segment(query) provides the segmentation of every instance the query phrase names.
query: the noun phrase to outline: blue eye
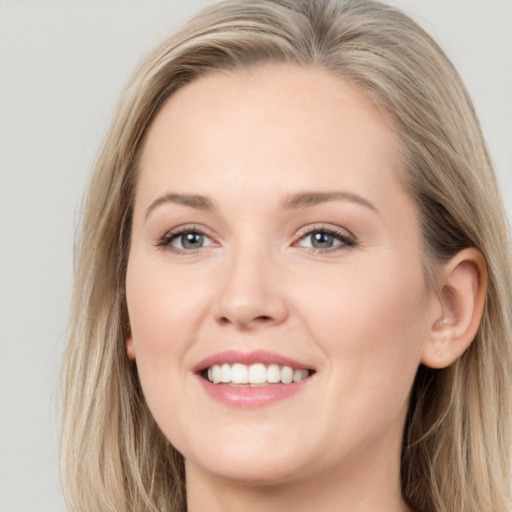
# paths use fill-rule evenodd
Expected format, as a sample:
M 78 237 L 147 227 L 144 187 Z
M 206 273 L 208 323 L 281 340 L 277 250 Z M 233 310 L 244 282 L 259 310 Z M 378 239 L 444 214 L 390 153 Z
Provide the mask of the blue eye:
M 309 235 L 309 236 L 311 242 L 311 246 L 315 248 L 322 249 L 331 248 L 338 242 L 333 235 L 323 232 L 316 232 Z
M 321 251 L 331 251 L 355 246 L 355 241 L 353 237 L 342 231 L 331 228 L 323 228 L 310 231 L 300 238 L 296 245 L 303 247 L 307 247 Z
M 174 246 L 181 249 L 187 249 L 191 250 L 206 246 L 205 244 L 209 239 L 202 234 L 195 232 L 191 232 L 187 233 L 184 233 L 176 237 L 170 244 Z
M 171 248 L 183 251 L 192 251 L 212 245 L 213 241 L 206 235 L 196 230 L 187 230 L 189 231 L 173 232 L 167 233 L 161 240 L 158 245 L 165 247 L 171 247 Z

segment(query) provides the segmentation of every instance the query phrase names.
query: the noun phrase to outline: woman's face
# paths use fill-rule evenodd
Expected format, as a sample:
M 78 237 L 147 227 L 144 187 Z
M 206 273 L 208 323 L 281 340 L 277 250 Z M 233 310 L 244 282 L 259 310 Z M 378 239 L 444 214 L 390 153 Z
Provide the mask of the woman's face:
M 158 113 L 149 131 L 140 164 L 127 277 L 127 300 L 132 333 L 127 343 L 130 356 L 135 358 L 146 401 L 161 430 L 186 459 L 187 469 L 242 481 L 281 482 L 318 475 L 397 470 L 409 393 L 433 319 L 422 267 L 421 240 L 415 208 L 395 177 L 400 166 L 397 140 L 389 122 L 363 95 L 326 71 L 288 66 L 267 66 L 248 71 L 205 76 L 179 90 Z

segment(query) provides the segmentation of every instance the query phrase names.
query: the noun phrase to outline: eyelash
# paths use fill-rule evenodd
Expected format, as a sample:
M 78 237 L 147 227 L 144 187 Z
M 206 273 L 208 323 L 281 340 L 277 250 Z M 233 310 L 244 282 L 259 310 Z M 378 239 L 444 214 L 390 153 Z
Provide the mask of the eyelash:
M 338 245 L 327 249 L 320 249 L 312 247 L 306 248 L 310 250 L 311 252 L 325 254 L 340 252 L 357 246 L 357 240 L 354 235 L 346 230 L 334 226 L 318 225 L 313 227 L 309 226 L 299 233 L 298 240 L 292 245 L 296 246 L 299 242 L 316 233 L 322 233 L 331 236 L 340 242 L 342 242 Z
M 319 225 L 314 227 L 309 226 L 300 231 L 297 240 L 292 245 L 296 247 L 299 242 L 316 233 L 321 233 L 331 236 L 341 243 L 333 247 L 325 249 L 321 249 L 312 247 L 304 247 L 311 252 L 325 254 L 339 252 L 357 246 L 357 240 L 351 233 L 334 226 Z M 178 237 L 188 234 L 197 234 L 212 240 L 212 237 L 208 235 L 204 229 L 199 226 L 182 226 L 168 232 L 157 241 L 156 246 L 160 248 L 169 250 L 178 255 L 190 255 L 205 247 L 184 250 L 171 245 Z
M 169 250 L 178 255 L 187 255 L 194 254 L 198 250 L 204 248 L 184 250 L 170 245 L 181 236 L 188 234 L 197 234 L 212 239 L 212 237 L 208 235 L 204 229 L 199 226 L 189 225 L 185 226 L 179 227 L 168 232 L 157 241 L 157 247 Z

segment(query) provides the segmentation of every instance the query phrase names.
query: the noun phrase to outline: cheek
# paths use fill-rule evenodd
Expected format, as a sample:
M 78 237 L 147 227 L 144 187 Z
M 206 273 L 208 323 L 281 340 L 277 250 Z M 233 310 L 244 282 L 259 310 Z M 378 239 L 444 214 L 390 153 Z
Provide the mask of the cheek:
M 126 284 L 127 303 L 133 338 L 136 359 L 142 358 L 144 354 L 151 355 L 155 363 L 166 364 L 165 358 L 174 357 L 188 341 L 189 335 L 197 321 L 201 310 L 201 289 L 197 282 L 191 283 L 184 272 L 171 276 L 166 266 L 142 264 L 138 262 L 136 256 L 129 261 Z
M 147 404 L 154 418 L 169 438 L 170 434 L 167 430 L 170 425 L 177 425 L 174 416 L 180 413 L 181 404 L 178 394 L 172 391 L 180 388 L 184 377 L 187 377 L 183 360 L 190 342 L 193 325 L 197 318 L 194 314 L 198 309 L 197 294 L 190 293 L 190 289 L 183 284 L 169 279 L 158 265 L 141 264 L 136 255 L 129 260 L 126 282 L 127 304 L 131 327 L 133 348 L 138 375 Z M 173 432 L 173 439 L 183 434 Z
M 163 356 L 169 349 L 168 338 L 165 334 L 169 332 L 167 326 L 169 315 L 173 313 L 170 307 L 168 293 L 152 276 L 143 275 L 139 272 L 128 272 L 126 288 L 128 310 L 133 338 L 133 344 L 138 365 L 147 350 L 156 354 L 157 358 Z
M 392 385 L 402 389 L 402 398 L 407 395 L 419 365 L 422 348 L 428 331 L 425 312 L 426 296 L 421 265 L 416 269 L 404 269 L 392 264 L 386 266 L 385 262 L 375 270 L 368 266 L 359 269 L 352 266 L 349 272 L 332 273 L 326 286 L 319 287 L 317 282 L 303 283 L 302 291 L 297 290 L 301 297 L 304 322 L 332 365 L 331 371 L 344 381 L 344 389 L 358 389 L 362 392 L 375 392 L 374 386 L 388 391 Z M 387 391 L 391 397 L 397 392 Z
M 132 346 L 138 374 L 148 407 L 159 425 L 172 424 L 171 411 L 176 411 L 175 395 L 169 391 L 177 385 L 183 374 L 182 360 L 190 316 L 183 313 L 186 297 L 180 297 L 180 301 L 176 301 L 176 289 L 163 276 L 157 265 L 141 264 L 136 255 L 129 260 L 126 282 L 127 307 L 130 320 L 132 337 Z
M 425 335 L 425 321 L 422 308 L 424 302 L 421 281 L 412 276 L 402 279 L 388 279 L 383 272 L 367 273 L 348 276 L 323 298 L 310 296 L 308 314 L 310 330 L 316 334 L 317 343 L 326 356 L 330 395 L 332 399 L 329 404 L 328 423 L 332 425 L 344 425 L 346 436 L 363 441 L 376 438 L 384 432 L 402 432 L 411 389 L 421 359 L 421 349 Z M 350 411 L 351 422 L 346 422 L 346 411 Z M 331 435 L 336 439 L 336 430 Z M 332 404 L 344 404 L 337 407 Z
M 327 276 L 318 276 L 301 282 L 295 292 L 303 306 L 299 308 L 307 314 L 308 322 L 314 326 L 311 330 L 337 345 L 344 340 L 360 344 L 360 338 L 373 329 L 376 334 L 376 338 L 381 339 L 385 335 L 389 338 L 394 338 L 397 345 L 405 338 L 418 334 L 424 324 L 424 312 L 426 304 L 426 294 L 421 270 L 404 272 L 389 265 L 386 270 L 383 264 L 374 270 L 368 266 L 359 268 L 352 266 L 346 270 L 342 269 L 331 273 Z M 369 343 L 378 341 L 371 338 L 364 341 Z

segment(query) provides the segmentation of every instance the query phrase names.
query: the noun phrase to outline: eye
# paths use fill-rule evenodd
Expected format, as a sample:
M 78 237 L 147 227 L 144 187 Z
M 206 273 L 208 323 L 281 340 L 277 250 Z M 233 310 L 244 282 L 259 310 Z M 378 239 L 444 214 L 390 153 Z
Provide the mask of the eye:
M 174 237 L 170 244 L 171 245 L 177 248 L 190 250 L 199 248 L 207 246 L 211 244 L 211 240 L 206 236 L 200 233 L 194 232 L 189 232 L 178 235 Z
M 356 243 L 355 238 L 347 232 L 339 228 L 331 227 L 318 227 L 320 228 L 311 229 L 304 234 L 294 245 L 313 249 L 319 251 L 331 252 L 330 251 L 342 250 L 348 247 L 354 247 Z
M 178 252 L 187 252 L 196 250 L 213 245 L 213 240 L 200 230 L 193 228 L 195 229 L 179 229 L 171 231 L 164 235 L 158 243 L 158 246 L 169 248 L 175 250 Z

